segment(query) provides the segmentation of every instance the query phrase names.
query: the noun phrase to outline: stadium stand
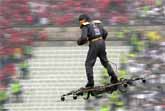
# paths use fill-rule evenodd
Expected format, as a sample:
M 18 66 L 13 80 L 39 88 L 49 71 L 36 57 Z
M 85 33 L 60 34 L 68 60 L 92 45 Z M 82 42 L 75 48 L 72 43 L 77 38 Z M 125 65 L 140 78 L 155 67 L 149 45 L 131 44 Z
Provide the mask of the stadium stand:
M 62 43 L 56 43 L 49 47 L 40 47 L 34 47 L 36 42 L 47 40 L 51 29 L 45 30 L 41 26 L 55 26 L 59 33 L 55 36 L 61 35 L 64 30 L 58 29 L 59 26 L 63 28 L 66 27 L 77 26 L 77 16 L 82 13 L 86 13 L 93 16 L 93 18 L 102 20 L 107 26 L 124 24 L 129 25 L 163 25 L 164 23 L 165 14 L 164 1 L 162 0 L 137 0 L 136 2 L 131 0 L 91 0 L 87 1 L 77 0 L 0 0 L 0 110 L 19 111 L 32 111 L 36 110 L 43 111 L 47 110 L 52 111 L 56 110 L 60 111 L 86 110 L 83 108 L 88 106 L 88 102 L 78 101 L 68 102 L 63 104 L 56 101 L 61 94 L 75 88 L 84 86 L 84 65 L 83 63 L 85 56 L 84 54 L 88 47 L 74 47 L 70 45 L 67 47 Z M 129 42 L 134 50 L 142 55 L 140 56 L 136 53 L 131 54 L 130 56 L 137 56 L 134 61 L 139 70 L 141 68 L 150 74 L 158 72 L 157 68 L 163 72 L 164 72 L 164 50 L 162 50 L 164 47 L 160 41 L 156 43 L 152 41 L 159 40 L 161 33 L 153 31 L 155 32 L 149 32 L 144 36 L 148 36 L 150 46 L 156 45 L 155 50 L 150 47 L 144 52 L 143 42 L 140 42 L 142 38 L 137 38 L 136 31 L 130 32 L 136 34 L 128 34 L 126 29 L 124 32 L 117 31 L 118 38 L 124 38 L 123 40 L 130 40 Z M 158 98 L 156 102 L 145 99 L 140 100 L 137 98 L 138 93 L 133 95 L 131 95 L 132 101 L 128 102 L 130 110 L 136 105 L 135 109 L 141 104 L 146 102 L 141 110 L 148 110 L 147 104 L 154 106 L 150 111 L 162 111 L 154 109 L 156 106 L 163 108 L 164 104 L 162 104 L 164 102 L 163 98 Z M 114 46 L 108 45 L 107 50 L 111 60 L 119 65 L 120 53 L 126 53 L 130 50 L 128 46 L 122 46 Z M 149 57 L 154 60 L 152 64 L 142 65 L 137 62 L 140 62 L 135 60 L 141 58 L 150 58 L 146 55 L 152 55 Z M 95 68 L 97 82 L 99 85 L 100 75 L 102 69 L 98 63 Z M 80 78 L 80 81 L 74 81 L 76 78 Z M 159 81 L 164 82 L 163 79 L 159 78 Z M 140 104 L 136 104 L 136 100 L 138 100 Z M 36 26 L 40 28 L 33 29 Z M 159 77 L 163 78 L 163 74 Z M 35 51 L 32 53 L 32 48 Z M 74 66 L 76 69 L 72 70 Z M 23 27 L 29 27 L 27 28 L 21 28 Z M 127 68 L 131 70 L 131 67 Z M 160 100 L 162 103 L 158 103 Z M 125 38 L 125 33 L 127 37 Z

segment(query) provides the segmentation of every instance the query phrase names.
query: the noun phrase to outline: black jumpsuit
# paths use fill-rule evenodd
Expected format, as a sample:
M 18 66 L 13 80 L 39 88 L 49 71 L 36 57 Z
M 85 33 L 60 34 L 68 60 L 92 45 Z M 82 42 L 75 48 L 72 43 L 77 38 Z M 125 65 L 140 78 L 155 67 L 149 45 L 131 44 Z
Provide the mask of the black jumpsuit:
M 108 61 L 107 55 L 106 52 L 105 40 L 108 34 L 106 30 L 103 27 L 100 21 L 92 21 L 91 23 L 87 22 L 82 25 L 81 28 L 82 31 L 81 36 L 78 41 L 77 40 L 78 45 L 82 45 L 89 41 L 89 48 L 85 64 L 86 71 L 88 82 L 86 87 L 90 86 L 94 86 L 93 69 L 93 67 L 96 61 L 96 60 L 98 56 L 100 60 L 102 65 L 107 69 L 109 76 L 111 76 L 111 83 L 116 83 L 117 81 L 117 77 Z M 98 38 L 100 39 L 97 39 Z M 96 41 L 93 41 L 94 40 Z

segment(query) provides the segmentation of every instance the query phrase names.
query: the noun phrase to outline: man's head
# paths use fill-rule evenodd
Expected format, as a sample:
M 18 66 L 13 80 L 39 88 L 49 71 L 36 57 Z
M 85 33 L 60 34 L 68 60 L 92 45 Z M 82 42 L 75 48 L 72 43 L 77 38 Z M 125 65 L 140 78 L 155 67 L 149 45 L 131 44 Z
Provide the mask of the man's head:
M 84 22 L 89 22 L 91 20 L 89 16 L 85 14 L 83 14 L 79 16 L 79 21 L 81 26 Z

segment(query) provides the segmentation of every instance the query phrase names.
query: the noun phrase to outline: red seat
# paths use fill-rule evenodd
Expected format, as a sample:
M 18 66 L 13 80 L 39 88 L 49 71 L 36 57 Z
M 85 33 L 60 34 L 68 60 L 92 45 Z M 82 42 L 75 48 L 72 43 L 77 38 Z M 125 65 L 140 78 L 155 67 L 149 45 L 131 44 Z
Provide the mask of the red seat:
M 5 65 L 4 69 L 3 67 L 4 74 L 10 75 L 11 76 L 16 74 L 16 71 L 15 64 L 9 64 Z
M 12 55 L 14 53 L 14 49 L 12 48 L 4 48 L 4 55 Z

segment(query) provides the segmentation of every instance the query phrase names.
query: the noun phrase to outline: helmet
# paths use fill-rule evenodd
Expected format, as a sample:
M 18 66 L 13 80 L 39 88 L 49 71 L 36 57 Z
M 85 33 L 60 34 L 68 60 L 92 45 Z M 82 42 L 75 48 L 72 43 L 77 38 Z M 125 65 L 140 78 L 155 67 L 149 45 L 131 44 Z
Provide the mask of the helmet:
M 83 14 L 79 16 L 79 21 L 83 20 L 90 21 L 91 20 L 89 16 L 85 14 Z

